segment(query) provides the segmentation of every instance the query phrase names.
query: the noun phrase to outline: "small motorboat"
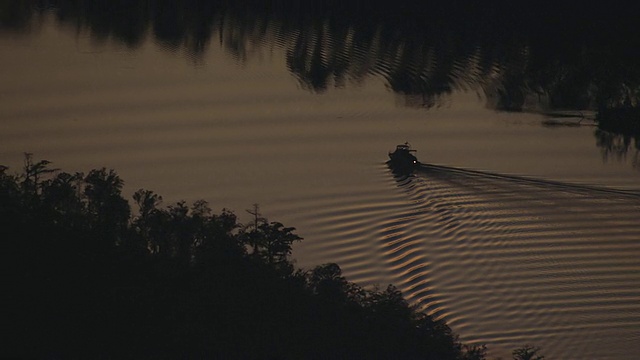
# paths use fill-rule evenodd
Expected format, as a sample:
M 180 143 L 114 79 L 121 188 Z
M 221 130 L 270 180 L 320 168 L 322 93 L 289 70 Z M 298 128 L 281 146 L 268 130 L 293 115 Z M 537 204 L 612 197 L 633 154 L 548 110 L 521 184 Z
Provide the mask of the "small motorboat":
M 394 170 L 392 171 L 403 174 L 408 174 L 421 164 L 419 162 L 414 154 L 417 150 L 412 149 L 410 144 L 407 142 L 403 144 L 397 145 L 395 151 L 388 153 L 390 159 L 388 162 L 389 166 Z

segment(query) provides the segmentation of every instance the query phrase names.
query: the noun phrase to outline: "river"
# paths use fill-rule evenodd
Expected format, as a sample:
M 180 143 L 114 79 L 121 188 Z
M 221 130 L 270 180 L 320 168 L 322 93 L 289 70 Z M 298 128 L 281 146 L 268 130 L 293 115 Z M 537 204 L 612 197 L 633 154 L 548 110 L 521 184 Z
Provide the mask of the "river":
M 632 359 L 640 349 L 640 216 L 638 150 L 614 134 L 608 137 L 598 130 L 593 106 L 556 108 L 525 93 L 517 109 L 495 97 L 497 84 L 486 81 L 511 70 L 503 65 L 487 66 L 476 52 L 466 52 L 465 63 L 453 59 L 447 81 L 426 81 L 440 92 L 419 83 L 421 95 L 410 80 L 400 86 L 392 70 L 395 65 L 382 45 L 362 44 L 355 25 L 340 33 L 328 25 L 291 30 L 280 20 L 259 19 L 251 26 L 226 12 L 207 30 L 206 42 L 185 35 L 172 42 L 147 25 L 130 38 L 96 26 L 91 18 L 76 21 L 54 16 L 54 11 L 42 11 L 16 28 L 0 27 L 0 162 L 19 172 L 25 151 L 70 173 L 102 167 L 115 169 L 125 182 L 125 194 L 129 197 L 140 187 L 162 194 L 165 204 L 204 199 L 215 209 L 230 208 L 247 221 L 245 210 L 258 203 L 264 216 L 294 227 L 304 239 L 293 251 L 298 266 L 305 267 L 336 261 L 349 279 L 365 286 L 395 284 L 414 305 L 445 319 L 466 343 L 487 343 L 492 356 L 510 357 L 510 350 L 527 343 L 539 346 L 548 359 Z M 385 164 L 388 151 L 408 140 L 424 165 L 409 179 L 395 178 Z M 438 66 L 447 59 L 423 52 L 432 62 L 423 73 L 438 79 Z M 315 60 L 327 71 L 321 82 L 314 74 Z M 316 56 L 305 60 L 304 51 Z

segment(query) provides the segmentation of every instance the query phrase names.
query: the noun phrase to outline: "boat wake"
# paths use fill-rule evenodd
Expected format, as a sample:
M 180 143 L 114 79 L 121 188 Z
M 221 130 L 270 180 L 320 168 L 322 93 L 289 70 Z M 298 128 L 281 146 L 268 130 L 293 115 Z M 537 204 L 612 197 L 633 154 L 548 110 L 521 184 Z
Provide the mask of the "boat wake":
M 293 250 L 299 266 L 308 267 L 327 262 L 338 263 L 348 279 L 364 286 L 395 284 L 411 303 L 434 316 L 445 319 L 466 344 L 488 344 L 491 357 L 510 358 L 512 350 L 526 344 L 540 346 L 549 359 L 628 359 L 640 349 L 640 196 L 633 192 L 433 165 L 420 166 L 410 175 L 396 175 L 382 163 L 370 182 L 346 185 L 322 196 L 282 202 L 281 214 L 296 214 L 286 221 L 298 225 L 299 233 L 306 239 Z
M 408 299 L 426 311 L 446 319 L 463 340 L 472 343 L 486 343 L 501 356 L 507 356 L 510 350 L 528 342 L 543 347 L 550 358 L 623 358 L 631 351 L 640 351 L 640 221 L 640 195 L 633 192 L 433 165 L 423 165 L 413 176 L 396 177 L 396 188 L 408 201 L 406 210 L 397 215 L 389 229 L 395 229 L 391 236 L 385 231 L 381 237 L 388 267 L 394 269 L 395 281 Z

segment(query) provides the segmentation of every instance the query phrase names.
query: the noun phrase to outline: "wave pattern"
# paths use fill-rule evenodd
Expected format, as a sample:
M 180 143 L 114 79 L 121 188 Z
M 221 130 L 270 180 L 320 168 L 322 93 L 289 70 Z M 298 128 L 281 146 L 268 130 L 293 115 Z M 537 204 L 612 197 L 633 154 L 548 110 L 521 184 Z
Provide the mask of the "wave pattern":
M 393 282 L 402 291 L 408 300 L 433 315 L 444 318 L 466 343 L 487 343 L 493 356 L 509 357 L 511 350 L 525 344 L 540 346 L 548 359 L 629 359 L 640 351 L 640 210 L 640 196 L 635 193 L 431 165 L 426 165 L 413 176 L 405 179 L 393 179 L 387 170 L 381 170 L 388 191 L 384 195 L 365 188 L 348 196 L 334 196 L 317 206 L 311 218 L 324 237 L 321 241 L 313 241 L 303 251 L 316 259 L 330 259 L 340 264 L 350 280 L 364 284 Z
M 640 216 L 640 197 L 632 193 L 441 167 L 427 165 L 414 180 L 420 188 L 407 190 L 411 198 L 422 197 L 429 209 L 423 218 L 429 232 L 423 232 L 424 249 L 433 266 L 428 280 L 444 300 L 437 305 L 426 300 L 418 303 L 429 311 L 439 311 L 468 342 L 487 342 L 505 350 L 527 343 L 542 345 L 551 358 L 624 358 L 637 351 L 640 331 Z M 613 343 L 625 346 L 610 347 Z

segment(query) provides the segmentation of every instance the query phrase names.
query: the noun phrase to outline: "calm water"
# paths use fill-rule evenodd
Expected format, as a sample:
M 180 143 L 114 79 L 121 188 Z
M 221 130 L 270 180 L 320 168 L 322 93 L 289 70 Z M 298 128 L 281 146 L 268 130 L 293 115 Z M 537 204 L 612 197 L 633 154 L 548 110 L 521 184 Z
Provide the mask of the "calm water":
M 541 347 L 549 359 L 632 359 L 640 350 L 640 196 L 637 143 L 626 135 L 599 132 L 594 121 L 598 91 L 562 104 L 552 80 L 514 92 L 505 85 L 523 62 L 536 62 L 525 47 L 515 47 L 515 57 L 494 55 L 479 43 L 463 44 L 449 57 L 441 51 L 457 41 L 416 45 L 411 38 L 398 42 L 390 41 L 384 26 L 361 32 L 358 24 L 340 27 L 328 20 L 304 26 L 276 17 L 244 18 L 221 12 L 198 34 L 166 34 L 145 22 L 134 32 L 119 32 L 118 26 L 100 28 L 91 17 L 59 17 L 46 12 L 0 30 L 0 162 L 18 171 L 25 151 L 66 171 L 85 171 L 102 166 L 116 169 L 126 183 L 127 195 L 142 187 L 161 193 L 166 203 L 206 199 L 214 209 L 231 208 L 240 214 L 258 202 L 265 216 L 296 227 L 305 240 L 293 252 L 299 266 L 307 267 L 327 262 L 338 262 L 350 280 L 366 285 L 395 283 L 410 301 L 447 320 L 463 341 L 487 344 L 493 356 L 509 357 L 511 349 L 529 343 Z M 388 149 L 410 140 L 425 166 L 409 179 L 395 179 L 385 165 Z M 564 90 L 565 98 L 574 98 L 571 88 Z M 499 62 L 506 58 L 516 64 Z

